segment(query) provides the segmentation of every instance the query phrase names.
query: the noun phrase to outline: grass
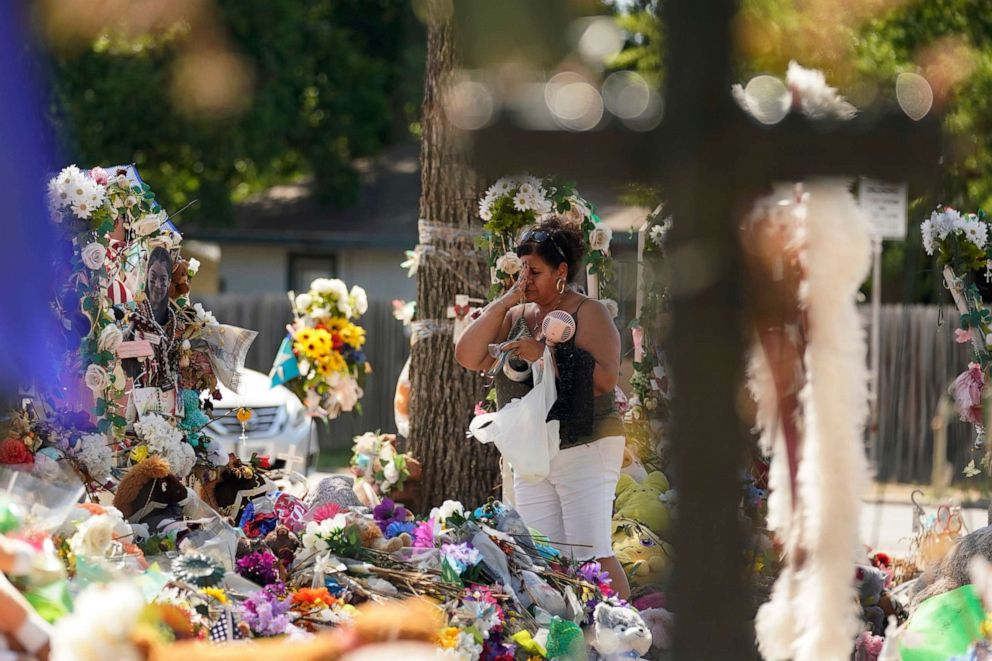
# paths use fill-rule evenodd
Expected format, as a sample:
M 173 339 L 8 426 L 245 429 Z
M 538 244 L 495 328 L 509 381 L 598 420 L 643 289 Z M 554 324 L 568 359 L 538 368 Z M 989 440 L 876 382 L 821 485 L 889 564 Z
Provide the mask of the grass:
M 350 448 L 340 447 L 333 447 L 329 448 L 325 447 L 321 449 L 317 465 L 317 469 L 321 471 L 327 471 L 349 466 L 349 464 L 352 452 Z

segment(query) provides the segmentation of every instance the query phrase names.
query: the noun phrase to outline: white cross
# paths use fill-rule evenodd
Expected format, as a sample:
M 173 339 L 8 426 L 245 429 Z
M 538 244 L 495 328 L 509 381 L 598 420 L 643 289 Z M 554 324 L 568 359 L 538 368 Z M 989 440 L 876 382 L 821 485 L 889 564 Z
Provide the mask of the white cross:
M 305 463 L 305 457 L 296 454 L 297 448 L 295 445 L 291 445 L 288 453 L 277 454 L 275 458 L 284 460 L 285 464 L 285 470 L 294 471 L 294 464 L 298 464 L 302 467 Z

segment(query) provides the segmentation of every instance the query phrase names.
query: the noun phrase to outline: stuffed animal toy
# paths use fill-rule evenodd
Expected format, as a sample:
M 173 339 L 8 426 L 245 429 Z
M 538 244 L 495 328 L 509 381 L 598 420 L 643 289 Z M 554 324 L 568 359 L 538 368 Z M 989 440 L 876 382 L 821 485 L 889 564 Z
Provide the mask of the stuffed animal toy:
M 151 532 L 184 532 L 188 529 L 183 517 L 182 506 L 188 495 L 186 486 L 172 472 L 168 461 L 158 455 L 151 455 L 133 466 L 120 482 L 113 499 L 113 504 L 131 524 L 146 524 Z
M 354 492 L 354 478 L 349 475 L 333 475 L 321 479 L 314 489 L 307 494 L 304 500 L 305 505 L 312 511 L 322 505 L 333 503 L 338 505 L 345 509 L 363 506 Z
M 546 658 L 553 659 L 566 659 L 570 661 L 585 661 L 588 657 L 586 650 L 586 645 L 582 630 L 579 626 L 570 620 L 565 620 L 558 617 L 553 617 L 549 625 L 546 649 Z
M 207 472 L 201 479 L 199 487 L 199 495 L 203 501 L 223 516 L 228 517 L 236 524 L 240 521 L 244 510 L 253 498 L 275 490 L 275 485 L 265 477 L 263 473 L 244 463 L 231 452 L 227 465 Z
M 295 552 L 300 547 L 300 542 L 297 536 L 288 527 L 280 524 L 272 531 L 267 534 L 264 539 L 265 544 L 279 560 L 283 567 L 287 569 L 291 566 L 295 558 Z
M 666 539 L 671 527 L 671 517 L 669 509 L 659 497 L 669 489 L 668 480 L 661 471 L 653 471 L 640 484 L 628 475 L 621 475 L 617 485 L 613 512 L 616 517 L 638 521 L 652 531 L 657 536 Z
M 884 634 L 886 618 L 885 613 L 880 605 L 880 601 L 883 594 L 886 575 L 882 570 L 866 565 L 855 565 L 855 583 L 858 589 L 859 599 L 863 612 L 863 617 L 871 626 L 872 633 L 879 636 Z
M 188 269 L 189 271 L 189 265 L 184 258 L 178 257 L 175 262 L 172 273 L 168 293 L 170 299 L 175 300 L 189 293 L 190 289 Z
M 615 606 L 602 602 L 596 606 L 593 615 L 593 626 L 586 631 L 587 641 L 594 651 L 594 660 L 617 661 L 642 658 L 650 650 L 652 643 L 651 633 L 641 616 L 632 608 Z
M 674 633 L 674 614 L 663 608 L 657 607 L 639 611 L 639 613 L 651 633 L 652 643 L 652 648 L 660 650 L 666 650 L 671 647 Z
M 405 532 L 387 540 L 378 526 L 372 519 L 359 515 L 349 517 L 349 522 L 357 526 L 359 530 L 361 541 L 363 547 L 387 553 L 392 553 L 402 548 L 412 546 L 412 537 Z
M 626 571 L 632 588 L 656 585 L 667 579 L 670 573 L 674 558 L 674 551 L 668 543 L 663 541 L 640 522 L 615 516 L 613 520 L 612 543 L 614 554 Z
M 621 473 L 629 476 L 639 483 L 646 479 L 648 474 L 646 470 L 636 455 L 635 451 L 630 446 L 626 446 L 624 452 L 623 461 L 621 469 Z

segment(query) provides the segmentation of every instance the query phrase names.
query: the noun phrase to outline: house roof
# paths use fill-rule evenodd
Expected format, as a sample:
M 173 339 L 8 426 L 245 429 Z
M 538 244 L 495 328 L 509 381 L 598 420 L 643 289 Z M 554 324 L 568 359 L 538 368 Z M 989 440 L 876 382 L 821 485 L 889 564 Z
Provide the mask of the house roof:
M 235 206 L 233 226 L 186 228 L 182 232 L 187 238 L 221 243 L 298 244 L 326 247 L 384 247 L 409 248 L 416 244 L 420 186 L 419 143 L 408 142 L 389 147 L 374 159 L 365 159 L 356 163 L 361 182 L 356 203 L 345 210 L 320 204 L 313 193 L 313 179 L 303 179 L 294 183 L 275 186 Z M 629 229 L 639 227 L 649 210 L 620 204 L 614 191 L 579 188 L 582 194 L 596 206 L 601 219 L 613 229 L 617 240 L 623 242 Z

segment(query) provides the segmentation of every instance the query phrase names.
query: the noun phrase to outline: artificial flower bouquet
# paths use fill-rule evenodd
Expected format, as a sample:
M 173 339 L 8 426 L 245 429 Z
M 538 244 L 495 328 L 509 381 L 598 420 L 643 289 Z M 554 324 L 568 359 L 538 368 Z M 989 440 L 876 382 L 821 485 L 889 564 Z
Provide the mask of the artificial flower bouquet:
M 539 179 L 533 176 L 523 175 L 500 178 L 489 188 L 479 202 L 479 216 L 484 222 L 485 232 L 480 245 L 488 251 L 493 283 L 490 293 L 492 299 L 511 284 L 523 265 L 514 251 L 521 230 L 538 223 L 544 215 L 555 213 L 582 230 L 588 249 L 586 260 L 590 272 L 605 280 L 612 278 L 612 262 L 608 254 L 613 232 L 595 213 L 591 204 L 579 195 L 572 184 L 552 178 Z
M 367 311 L 368 302 L 365 290 L 356 285 L 349 290 L 343 281 L 338 279 L 318 278 L 312 282 L 308 291 L 291 298 L 294 319 L 276 357 L 271 376 L 273 386 L 284 384 L 298 395 L 311 416 L 327 420 L 354 409 L 363 394 L 361 382 L 370 368 L 363 349 L 366 339 L 365 329 L 353 322 Z
M 979 462 L 986 470 L 992 472 L 992 447 L 985 441 L 984 391 L 992 372 L 992 312 L 986 305 L 975 281 L 975 274 L 983 270 L 986 280 L 992 277 L 992 244 L 989 240 L 989 217 L 982 209 L 975 213 L 962 213 L 950 207 L 940 205 L 921 224 L 920 229 L 924 249 L 928 255 L 935 256 L 945 282 L 960 313 L 959 327 L 955 332 L 955 340 L 960 343 L 972 343 L 974 361 L 955 380 L 950 390 L 959 418 L 974 425 L 978 436 L 976 448 L 984 445 L 986 452 Z M 972 477 L 979 473 L 973 458 L 964 469 L 965 476 Z
M 410 476 L 409 462 L 411 458 L 408 453 L 399 453 L 396 448 L 396 436 L 392 434 L 384 434 L 369 432 L 354 438 L 353 453 L 350 462 L 351 470 L 357 480 L 363 481 L 371 486 L 377 496 L 387 495 L 402 490 L 406 481 Z

